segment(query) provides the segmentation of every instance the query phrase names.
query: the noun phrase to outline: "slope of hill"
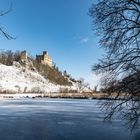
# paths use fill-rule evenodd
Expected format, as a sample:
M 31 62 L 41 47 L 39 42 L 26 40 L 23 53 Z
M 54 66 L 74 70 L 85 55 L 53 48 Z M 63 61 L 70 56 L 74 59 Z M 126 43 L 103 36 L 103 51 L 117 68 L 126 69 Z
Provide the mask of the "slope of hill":
M 26 69 L 38 71 L 44 78 L 49 79 L 49 81 L 50 81 L 55 84 L 60 85 L 68 86 L 72 86 L 72 80 L 68 80 L 71 79 L 63 75 L 63 72 L 58 69 L 59 68 L 54 65 L 50 66 L 49 67 L 48 63 L 43 63 L 45 62 L 40 61 L 36 58 L 34 58 L 28 55 L 29 54 L 25 51 L 20 52 L 20 51 L 13 52 L 10 50 L 6 50 L 8 51 L 0 51 L 0 63 L 1 63 L 8 66 L 12 66 L 14 62 L 16 62 L 20 63 L 21 66 L 26 68 Z M 47 60 L 44 58 L 46 60 L 42 60 L 45 61 Z
M 33 61 L 33 65 L 39 73 L 47 79 L 49 79 L 52 83 L 65 86 L 72 86 L 72 81 L 71 81 L 66 77 L 62 74 L 62 72 L 58 70 L 58 69 L 54 67 L 50 67 L 50 66 L 39 63 L 37 61 Z
M 31 57 L 27 56 L 23 59 L 22 54 L 21 56 L 22 53 L 18 51 L 14 53 L 10 50 L 5 52 L 4 51 L 0 52 L 0 93 L 37 93 L 60 92 L 64 93 L 71 92 L 81 92 L 79 93 L 85 92 L 92 91 L 80 81 L 78 81 L 73 78 L 71 78 L 65 71 L 65 74 L 58 69 L 58 67 L 54 66 L 50 67 L 49 65 L 41 63 Z
M 19 64 L 20 67 L 15 66 L 8 66 L 1 64 L 0 65 L 0 92 L 3 93 L 15 93 L 20 92 L 24 93 L 29 92 L 35 93 L 44 92 L 59 92 L 60 87 L 64 87 L 65 86 L 56 85 L 52 83 L 51 83 L 37 72 L 26 69 Z

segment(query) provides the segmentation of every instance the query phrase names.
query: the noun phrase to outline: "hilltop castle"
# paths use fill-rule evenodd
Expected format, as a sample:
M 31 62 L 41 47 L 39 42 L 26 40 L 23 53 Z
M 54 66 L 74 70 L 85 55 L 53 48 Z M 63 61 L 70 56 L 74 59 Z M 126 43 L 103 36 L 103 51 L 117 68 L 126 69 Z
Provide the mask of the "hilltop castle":
M 51 68 L 52 66 L 52 58 L 49 56 L 47 51 L 44 51 L 42 55 L 36 55 L 36 60 L 41 63 L 46 65 L 46 64 L 50 66 Z M 22 51 L 20 55 L 20 57 L 21 61 L 27 62 L 25 61 L 28 59 L 28 55 L 26 51 Z
M 52 66 L 52 58 L 49 56 L 47 51 L 44 51 L 42 55 L 36 55 L 36 60 L 43 64 L 46 64 L 50 66 L 51 68 Z
M 28 56 L 27 52 L 25 50 L 21 52 L 20 55 L 20 60 L 24 62 L 27 60 Z

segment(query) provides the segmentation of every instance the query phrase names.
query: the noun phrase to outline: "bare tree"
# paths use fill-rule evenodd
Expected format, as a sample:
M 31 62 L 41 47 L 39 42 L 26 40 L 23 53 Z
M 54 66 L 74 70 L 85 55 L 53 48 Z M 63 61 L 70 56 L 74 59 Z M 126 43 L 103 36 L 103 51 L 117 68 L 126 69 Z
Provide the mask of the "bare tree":
M 13 52 L 11 50 L 7 50 L 9 51 L 6 51 L 6 65 L 11 66 L 13 64 L 14 56 Z
M 89 84 L 84 82 L 86 81 L 82 78 L 80 78 L 77 83 L 78 91 L 79 92 L 81 93 L 85 91 L 85 89 L 88 89 L 89 88 Z
M 15 52 L 13 58 L 14 56 L 14 61 L 20 62 L 18 61 L 20 61 L 20 57 L 21 53 L 20 51 L 17 51 Z
M 0 63 L 5 64 L 6 62 L 6 56 L 4 51 L 1 51 L 0 54 Z
M 7 33 L 6 29 L 2 26 L 0 26 L 0 33 L 3 35 L 5 35 L 3 36 L 7 38 L 5 39 L 12 40 L 10 39 L 14 39 L 16 38 L 12 36 L 8 33 Z M 5 11 L 1 10 L 0 13 L 0 17 L 2 17 L 6 15 L 12 11 L 12 4 L 11 4 L 8 10 Z
M 106 115 L 106 119 L 111 119 L 115 113 L 119 113 L 122 118 L 128 121 L 132 128 L 138 126 L 138 121 L 140 117 L 140 1 L 138 0 L 100 0 L 90 8 L 89 13 L 93 20 L 93 26 L 97 33 L 100 37 L 100 45 L 104 48 L 105 52 L 105 56 L 100 60 L 98 64 L 94 65 L 92 70 L 103 74 L 104 76 L 102 79 L 102 86 L 107 89 L 108 95 L 116 99 L 119 99 L 123 97 L 123 101 L 114 100 L 103 103 L 103 106 L 108 110 Z

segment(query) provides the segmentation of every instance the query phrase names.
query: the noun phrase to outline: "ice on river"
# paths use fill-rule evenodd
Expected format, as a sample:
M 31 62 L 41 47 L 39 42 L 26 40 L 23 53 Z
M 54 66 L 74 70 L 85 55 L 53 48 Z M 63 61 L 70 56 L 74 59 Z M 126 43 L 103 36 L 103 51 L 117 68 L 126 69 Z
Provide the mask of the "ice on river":
M 103 113 L 99 109 L 99 105 L 97 104 L 97 100 L 83 100 L 73 99 L 75 100 L 69 99 L 1 99 L 0 102 L 0 140 L 140 140 L 140 134 L 138 131 L 131 134 L 129 130 L 125 127 L 122 124 L 118 119 L 113 120 L 112 123 L 107 122 L 103 122 Z

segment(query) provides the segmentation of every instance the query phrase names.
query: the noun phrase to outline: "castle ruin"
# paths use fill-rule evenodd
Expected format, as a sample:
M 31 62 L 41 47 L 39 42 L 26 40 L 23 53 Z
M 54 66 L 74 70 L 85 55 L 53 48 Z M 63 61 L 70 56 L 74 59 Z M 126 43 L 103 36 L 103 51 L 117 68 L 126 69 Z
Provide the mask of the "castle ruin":
M 49 56 L 47 51 L 44 51 L 42 55 L 36 55 L 36 60 L 40 62 L 41 63 L 46 65 L 46 64 L 50 66 L 51 68 L 52 66 L 52 58 Z
M 24 62 L 26 62 L 26 61 L 28 57 L 28 55 L 26 51 L 22 51 L 20 54 L 20 60 Z
M 51 67 L 52 67 L 52 58 L 49 56 L 47 51 L 44 51 L 42 55 L 36 55 L 36 60 L 41 63 L 46 65 L 46 64 Z M 22 62 L 26 62 L 30 60 L 30 56 L 29 58 L 28 55 L 26 51 L 27 50 L 23 51 L 20 53 L 20 59 Z

